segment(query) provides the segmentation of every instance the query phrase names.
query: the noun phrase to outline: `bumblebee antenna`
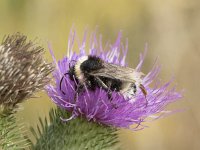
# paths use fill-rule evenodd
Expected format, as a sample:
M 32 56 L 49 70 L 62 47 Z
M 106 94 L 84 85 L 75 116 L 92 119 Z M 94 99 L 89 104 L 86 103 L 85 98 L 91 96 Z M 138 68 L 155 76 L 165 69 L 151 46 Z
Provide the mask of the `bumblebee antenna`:
M 69 74 L 68 72 L 66 73 L 62 76 L 62 77 L 60 81 L 60 91 L 65 95 L 66 94 L 62 89 L 62 82 L 65 76 Z
M 69 72 L 65 73 L 62 77 L 60 81 L 60 91 L 65 95 L 66 94 L 62 89 L 62 82 L 65 76 L 69 74 Z M 71 60 L 69 63 L 69 70 L 71 67 L 71 62 L 76 62 L 76 60 Z

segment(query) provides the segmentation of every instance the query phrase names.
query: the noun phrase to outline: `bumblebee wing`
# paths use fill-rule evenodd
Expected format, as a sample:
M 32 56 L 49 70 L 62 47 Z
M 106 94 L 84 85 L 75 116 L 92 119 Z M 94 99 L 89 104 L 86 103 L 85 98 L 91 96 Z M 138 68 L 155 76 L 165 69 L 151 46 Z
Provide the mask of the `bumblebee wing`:
M 114 79 L 118 79 L 126 82 L 137 82 L 141 80 L 141 76 L 144 74 L 142 72 L 138 72 L 135 70 L 131 68 L 127 67 L 125 67 L 113 64 L 107 63 L 103 63 L 103 68 L 92 72 L 90 74 L 94 76 L 99 76 L 106 77 Z

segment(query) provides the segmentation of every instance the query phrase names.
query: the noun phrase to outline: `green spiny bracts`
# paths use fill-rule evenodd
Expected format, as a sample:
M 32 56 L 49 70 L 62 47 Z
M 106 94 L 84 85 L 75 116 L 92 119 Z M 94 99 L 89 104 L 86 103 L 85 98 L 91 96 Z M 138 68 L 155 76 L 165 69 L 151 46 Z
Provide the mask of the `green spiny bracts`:
M 14 114 L 7 114 L 5 115 L 1 114 L 0 117 L 0 149 L 7 150 L 22 150 L 30 146 L 30 143 L 28 139 L 24 136 L 26 131 L 26 130 L 23 124 L 16 120 Z
M 71 120 L 67 122 L 63 122 L 60 118 L 61 117 L 70 117 L 70 114 L 65 111 L 58 108 L 55 110 L 51 110 L 49 114 L 50 114 L 50 122 L 49 126 L 46 117 L 44 122 L 40 118 L 40 128 L 38 125 L 37 129 L 39 134 L 37 134 L 35 130 L 32 128 L 32 132 L 36 138 L 36 144 L 32 146 L 34 147 L 31 149 L 36 150 L 90 150 L 115 150 L 119 149 L 117 130 L 115 128 L 102 125 L 93 122 L 89 122 L 84 118 L 78 118 Z

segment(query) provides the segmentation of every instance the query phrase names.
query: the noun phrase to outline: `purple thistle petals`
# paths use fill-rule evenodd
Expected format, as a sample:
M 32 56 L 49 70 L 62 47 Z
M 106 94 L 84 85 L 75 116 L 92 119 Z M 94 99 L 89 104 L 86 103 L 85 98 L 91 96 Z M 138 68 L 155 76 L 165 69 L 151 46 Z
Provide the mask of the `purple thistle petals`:
M 69 78 L 70 77 L 66 74 L 68 71 L 70 66 L 78 59 L 82 56 L 87 55 L 86 51 L 89 51 L 89 55 L 97 55 L 106 62 L 117 64 L 123 66 L 127 66 L 125 61 L 128 48 L 128 44 L 127 40 L 124 46 L 121 42 L 121 31 L 119 34 L 115 43 L 113 44 L 107 44 L 107 46 L 102 46 L 102 35 L 98 39 L 95 31 L 90 37 L 89 48 L 90 49 L 86 50 L 87 45 L 87 32 L 85 32 L 82 42 L 77 39 L 75 32 L 70 32 L 68 47 L 68 56 L 57 62 L 56 63 L 54 55 L 51 52 L 54 62 L 57 67 L 53 74 L 55 81 L 55 85 L 48 85 L 46 88 L 48 94 L 56 105 L 69 111 L 72 113 L 72 117 L 66 119 L 62 118 L 63 121 L 68 121 L 76 117 L 85 117 L 88 121 L 92 121 L 96 122 L 100 124 L 122 128 L 128 128 L 132 130 L 138 130 L 142 129 L 147 126 L 142 125 L 143 122 L 148 121 L 154 120 L 160 118 L 165 115 L 169 114 L 172 111 L 164 111 L 165 108 L 169 103 L 174 102 L 182 97 L 180 93 L 176 92 L 175 88 L 170 89 L 169 87 L 172 82 L 172 80 L 163 85 L 160 84 L 156 79 L 160 70 L 160 66 L 156 62 L 150 72 L 145 75 L 142 80 L 142 83 L 147 91 L 146 99 L 142 91 L 138 90 L 135 96 L 134 96 L 129 100 L 125 99 L 122 94 L 115 92 L 112 93 L 112 101 L 108 98 L 108 94 L 104 89 L 98 88 L 94 91 L 89 90 L 86 86 L 85 89 L 86 90 L 78 95 L 75 102 L 75 86 L 77 83 Z M 145 52 L 140 55 L 140 60 L 136 68 L 137 71 L 140 71 L 147 51 L 145 47 Z M 73 51 L 73 47 L 77 40 L 78 44 L 80 53 L 77 54 Z M 61 87 L 62 91 L 60 89 L 60 82 L 63 77 L 63 79 Z M 155 86 L 149 86 L 153 81 Z M 130 125 L 136 125 L 133 127 Z

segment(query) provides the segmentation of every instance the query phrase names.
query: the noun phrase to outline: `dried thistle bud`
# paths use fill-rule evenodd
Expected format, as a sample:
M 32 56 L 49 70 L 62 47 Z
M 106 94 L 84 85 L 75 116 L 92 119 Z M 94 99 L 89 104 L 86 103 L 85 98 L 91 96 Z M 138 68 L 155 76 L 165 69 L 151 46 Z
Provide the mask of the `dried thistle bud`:
M 49 81 L 48 75 L 52 72 L 52 65 L 45 62 L 43 55 L 44 49 L 41 47 L 36 45 L 36 43 L 27 40 L 27 37 L 17 32 L 16 34 L 5 37 L 2 42 L 0 46 L 0 114 L 5 111 L 12 109 L 19 103 L 23 101 L 28 98 L 30 98 L 33 93 L 43 88 Z

